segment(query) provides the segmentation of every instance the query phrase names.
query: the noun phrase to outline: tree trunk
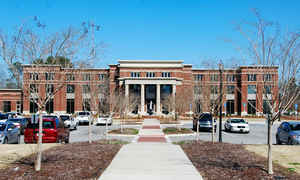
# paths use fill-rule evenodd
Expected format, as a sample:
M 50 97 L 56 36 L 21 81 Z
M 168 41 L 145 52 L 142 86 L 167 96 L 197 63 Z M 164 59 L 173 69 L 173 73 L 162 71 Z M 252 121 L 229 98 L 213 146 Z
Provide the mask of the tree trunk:
M 38 112 L 39 114 L 39 131 L 38 135 L 37 150 L 37 156 L 35 164 L 35 171 L 40 171 L 41 167 L 42 151 L 42 122 L 43 124 L 42 116 L 41 112 L 42 112 L 40 108 Z
M 105 130 L 105 139 L 108 140 L 108 123 L 106 119 L 106 123 L 105 127 L 106 125 Z
M 89 119 L 89 130 L 88 134 L 89 138 L 89 143 L 92 143 L 91 136 L 91 118 L 94 118 L 90 116 Z M 92 114 L 92 116 L 93 116 L 93 115 Z
M 268 118 L 268 174 L 271 174 L 269 175 L 273 174 L 272 158 L 272 127 L 271 120 L 272 119 Z
M 211 133 L 212 137 L 211 136 L 212 140 L 212 143 L 214 143 L 214 134 L 215 136 L 214 132 L 215 128 L 214 127 L 214 119 L 212 119 L 212 135 Z
M 196 135 L 197 139 L 195 140 L 199 141 L 199 120 L 197 118 L 197 124 L 196 122 L 197 126 L 196 130 L 197 128 L 197 137 Z
M 122 122 L 124 121 L 122 121 L 124 114 L 123 116 L 123 112 L 120 112 L 120 132 L 123 133 L 123 127 Z

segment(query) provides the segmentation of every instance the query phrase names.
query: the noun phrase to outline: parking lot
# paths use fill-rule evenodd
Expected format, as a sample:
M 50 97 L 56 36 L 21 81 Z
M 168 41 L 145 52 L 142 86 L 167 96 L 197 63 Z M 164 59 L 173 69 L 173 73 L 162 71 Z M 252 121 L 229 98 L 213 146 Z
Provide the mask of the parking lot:
M 70 131 L 70 143 L 88 141 L 89 139 L 89 126 L 87 125 L 82 125 L 78 126 L 77 130 L 74 130 Z M 96 126 L 92 125 L 91 128 L 91 137 L 92 141 L 94 141 L 107 138 L 106 137 L 105 135 L 106 129 L 106 127 L 104 126 Z M 109 139 L 114 139 L 116 138 L 120 140 L 131 142 L 133 138 L 134 137 L 125 137 L 127 136 L 121 137 L 113 136 L 109 136 Z M 110 126 L 108 126 L 108 131 L 111 130 L 120 128 L 120 125 L 118 124 L 114 124 Z M 124 127 L 134 128 L 138 128 L 141 126 L 137 125 L 126 125 Z M 24 136 L 22 135 L 21 137 L 20 144 L 24 144 Z
M 250 129 L 250 133 L 246 134 L 247 133 L 239 133 L 225 132 L 223 126 L 222 137 L 223 142 L 231 143 L 236 144 L 266 144 L 267 142 L 267 125 L 263 122 L 249 122 Z M 184 140 L 189 140 L 196 139 L 195 135 L 191 136 L 169 137 L 172 142 L 176 142 Z M 199 139 L 202 140 L 207 141 L 211 141 L 211 132 L 200 131 L 199 135 Z M 275 136 L 276 132 L 279 125 L 279 123 L 275 123 L 272 128 L 272 141 L 274 145 L 276 141 Z M 192 122 L 185 122 L 182 127 L 188 128 L 192 128 Z M 218 141 L 219 134 L 219 130 L 218 126 L 217 131 L 215 135 L 215 140 Z M 169 126 L 171 125 L 164 125 L 164 127 Z M 219 125 L 219 122 L 216 124 Z M 224 123 L 223 121 L 223 125 L 224 127 Z
M 247 134 L 243 133 L 236 133 L 226 132 L 222 131 L 222 138 L 223 142 L 238 144 L 267 144 L 267 125 L 263 122 L 249 122 L 250 129 L 250 133 Z M 82 126 L 78 126 L 78 129 L 70 132 L 70 143 L 77 142 L 88 141 L 88 137 L 89 127 L 86 125 Z M 91 135 L 93 141 L 106 138 L 105 134 L 106 130 L 106 126 L 92 126 L 92 137 Z M 185 135 L 183 136 L 169 136 L 169 139 L 173 142 L 177 142 L 185 140 L 195 140 L 197 136 L 193 135 Z M 199 139 L 206 141 L 211 141 L 211 132 L 200 131 L 199 135 Z M 114 139 L 116 138 L 120 140 L 131 142 L 134 137 L 122 136 L 111 136 L 110 134 L 109 138 Z M 275 138 L 275 134 L 280 123 L 275 123 L 272 128 L 272 141 L 274 145 L 276 141 Z M 192 128 L 192 121 L 184 121 L 181 127 L 188 128 Z M 108 126 L 108 130 L 116 129 L 120 128 L 120 125 L 115 123 L 112 126 Z M 125 128 L 135 128 L 139 129 L 141 125 L 124 125 Z M 215 140 L 218 141 L 219 134 L 219 130 L 217 127 L 217 132 L 215 135 Z M 170 124 L 163 124 L 162 126 L 163 128 L 173 126 L 177 126 Z M 24 144 L 23 135 L 21 138 L 21 144 Z M 224 131 L 224 126 L 223 129 Z

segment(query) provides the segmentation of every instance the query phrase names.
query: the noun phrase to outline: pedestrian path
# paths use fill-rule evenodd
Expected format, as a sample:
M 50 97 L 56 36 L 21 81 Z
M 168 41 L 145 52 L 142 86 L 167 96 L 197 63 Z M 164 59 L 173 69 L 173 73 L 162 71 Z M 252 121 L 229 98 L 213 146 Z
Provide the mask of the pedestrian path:
M 104 172 L 99 179 L 102 180 L 114 180 L 118 179 L 127 180 L 157 180 L 161 179 L 166 180 L 180 180 L 184 179 L 195 180 L 199 180 L 203 179 L 179 145 L 175 145 L 171 143 L 168 143 L 161 129 L 159 121 L 155 119 L 145 119 L 139 133 L 139 137 L 136 143 L 124 145 L 117 154 L 109 166 Z
M 165 137 L 163 131 L 161 130 L 160 123 L 158 120 L 154 119 L 145 119 L 142 125 L 142 127 L 139 131 L 139 135 L 138 142 L 167 142 Z

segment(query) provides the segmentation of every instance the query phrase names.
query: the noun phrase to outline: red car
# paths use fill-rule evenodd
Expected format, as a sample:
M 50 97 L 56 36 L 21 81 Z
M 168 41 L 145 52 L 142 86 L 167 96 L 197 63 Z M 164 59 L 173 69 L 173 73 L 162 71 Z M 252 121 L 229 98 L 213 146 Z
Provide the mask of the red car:
M 62 142 L 69 143 L 69 139 L 70 133 L 68 128 L 64 127 L 64 125 L 63 121 L 54 116 L 52 117 L 51 117 L 47 116 L 49 117 L 43 117 L 43 124 L 42 139 L 42 143 L 60 143 Z M 24 142 L 27 143 L 36 143 L 38 139 L 39 125 L 40 124 L 34 124 L 30 122 L 29 122 L 24 132 Z

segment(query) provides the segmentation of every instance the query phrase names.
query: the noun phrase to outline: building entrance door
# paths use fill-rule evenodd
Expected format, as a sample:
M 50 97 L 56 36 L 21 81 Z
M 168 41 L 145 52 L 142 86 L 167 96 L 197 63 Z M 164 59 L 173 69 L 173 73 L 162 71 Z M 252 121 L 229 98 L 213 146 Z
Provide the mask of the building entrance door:
M 150 115 L 152 115 L 156 110 L 156 106 L 155 108 L 156 102 L 156 85 L 145 85 L 145 96 L 146 112 Z

